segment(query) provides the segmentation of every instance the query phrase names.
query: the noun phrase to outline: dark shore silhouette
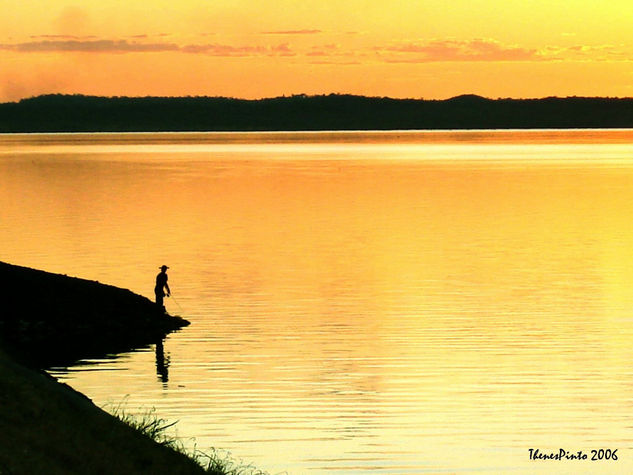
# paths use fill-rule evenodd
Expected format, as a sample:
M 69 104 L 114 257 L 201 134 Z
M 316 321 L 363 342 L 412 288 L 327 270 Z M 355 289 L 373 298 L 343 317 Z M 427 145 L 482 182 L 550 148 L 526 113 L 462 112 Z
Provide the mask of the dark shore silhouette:
M 33 366 L 44 368 L 56 365 L 66 365 L 82 358 L 97 357 L 125 351 L 152 344 L 162 339 L 166 334 L 189 324 L 186 320 L 168 315 L 158 306 L 147 298 L 135 294 L 130 291 L 92 281 L 16 266 L 0 262 L 0 287 L 3 292 L 3 308 L 0 317 L 0 345 L 8 351 Z
M 101 356 L 161 341 L 165 334 L 189 323 L 185 320 L 167 315 L 150 300 L 125 290 L 91 281 L 0 263 L 0 287 L 4 291 L 0 317 L 0 474 L 44 473 L 49 474 L 88 473 L 117 474 L 127 473 L 150 474 L 163 473 L 186 474 L 204 473 L 201 467 L 190 458 L 157 443 L 94 405 L 89 399 L 46 374 L 41 368 L 73 362 L 80 358 Z
M 440 129 L 579 128 L 633 128 L 633 98 L 596 98 L 578 97 L 530 99 L 489 99 L 474 95 L 464 95 L 445 100 L 400 99 L 331 94 L 315 96 L 300 95 L 256 100 L 248 100 L 217 97 L 116 97 L 112 98 L 77 95 L 47 95 L 22 100 L 18 102 L 0 104 L 0 132 L 63 132 L 206 131 L 386 130 Z

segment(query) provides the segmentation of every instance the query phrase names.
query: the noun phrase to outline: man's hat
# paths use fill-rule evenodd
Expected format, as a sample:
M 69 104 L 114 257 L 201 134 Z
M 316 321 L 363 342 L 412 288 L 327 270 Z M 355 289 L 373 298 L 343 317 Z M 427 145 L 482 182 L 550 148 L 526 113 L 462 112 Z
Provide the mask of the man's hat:
M 168 266 L 164 265 L 163 264 L 160 268 L 161 270 L 165 270 L 169 268 Z

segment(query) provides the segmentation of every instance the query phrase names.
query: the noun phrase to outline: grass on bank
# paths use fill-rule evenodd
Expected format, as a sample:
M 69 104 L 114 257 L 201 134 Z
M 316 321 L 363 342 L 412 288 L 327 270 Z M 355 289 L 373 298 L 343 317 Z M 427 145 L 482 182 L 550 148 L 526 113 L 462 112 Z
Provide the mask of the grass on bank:
M 166 473 L 173 475 L 190 475 L 204 473 L 204 469 L 189 457 L 160 445 L 93 404 L 88 398 L 43 372 L 24 367 L 0 349 L 0 475 L 39 474 L 53 475 L 88 474 L 118 475 L 122 474 L 151 475 Z
M 193 451 L 187 449 L 180 438 L 168 433 L 169 429 L 179 421 L 169 422 L 156 414 L 155 408 L 149 409 L 137 415 L 132 414 L 125 409 L 122 403 L 112 407 L 107 411 L 126 424 L 150 438 L 159 444 L 184 455 L 192 459 L 208 473 L 212 475 L 268 475 L 268 473 L 257 469 L 251 465 L 236 461 L 229 452 L 219 450 L 212 448 L 206 452 L 194 447 Z

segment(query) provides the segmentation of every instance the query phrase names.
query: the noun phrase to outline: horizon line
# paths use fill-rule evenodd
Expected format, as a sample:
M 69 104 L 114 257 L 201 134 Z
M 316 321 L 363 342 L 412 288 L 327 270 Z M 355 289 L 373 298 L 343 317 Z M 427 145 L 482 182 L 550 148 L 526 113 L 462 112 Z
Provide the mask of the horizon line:
M 632 100 L 633 96 L 584 96 L 580 95 L 529 97 L 499 97 L 493 98 L 471 93 L 465 93 L 441 99 L 430 99 L 422 97 L 401 97 L 370 95 L 347 93 L 320 93 L 314 94 L 298 93 L 287 95 L 270 96 L 255 98 L 247 98 L 231 96 L 193 95 L 104 95 L 77 93 L 59 93 L 53 92 L 24 97 L 19 99 L 0 102 L 0 105 L 14 104 L 45 97 L 78 97 L 104 99 L 222 99 L 253 102 L 280 99 L 307 98 L 318 98 L 334 96 L 401 101 L 443 102 L 458 99 L 467 99 L 493 101 L 501 101 L 505 100 L 524 101 L 554 99 L 595 99 L 618 100 Z

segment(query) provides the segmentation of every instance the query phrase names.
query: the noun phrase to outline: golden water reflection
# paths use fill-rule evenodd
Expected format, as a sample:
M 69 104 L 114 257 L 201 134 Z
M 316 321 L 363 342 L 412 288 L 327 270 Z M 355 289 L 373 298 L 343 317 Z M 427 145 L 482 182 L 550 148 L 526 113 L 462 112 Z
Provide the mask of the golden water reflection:
M 350 134 L 332 139 L 254 134 L 223 140 L 221 135 L 121 136 L 65 138 L 47 136 L 0 144 L 0 195 L 2 260 L 112 283 L 150 296 L 157 267 L 167 262 L 175 301 L 166 301 L 170 312 L 183 313 L 194 324 L 165 341 L 161 357 L 169 359 L 168 379 L 158 372 L 155 348 L 55 373 L 100 404 L 125 400 L 130 408 L 155 406 L 161 416 L 176 420 L 180 436 L 196 438 L 197 447 L 220 446 L 270 472 L 309 473 L 469 473 L 625 473 L 633 470 L 631 450 L 633 226 L 633 135 L 630 131 L 570 132 L 467 132 L 438 135 Z M 618 448 L 618 462 L 546 462 L 527 459 L 530 447 L 546 451 Z

